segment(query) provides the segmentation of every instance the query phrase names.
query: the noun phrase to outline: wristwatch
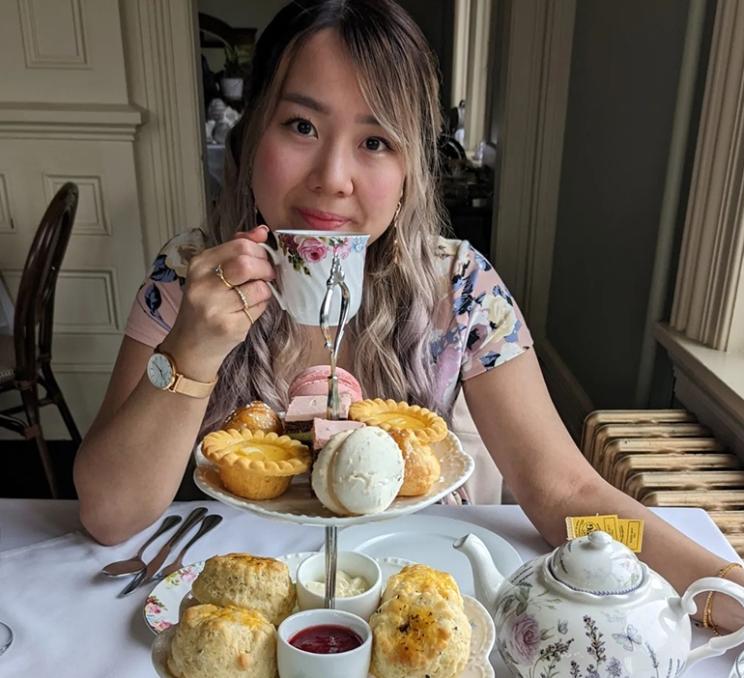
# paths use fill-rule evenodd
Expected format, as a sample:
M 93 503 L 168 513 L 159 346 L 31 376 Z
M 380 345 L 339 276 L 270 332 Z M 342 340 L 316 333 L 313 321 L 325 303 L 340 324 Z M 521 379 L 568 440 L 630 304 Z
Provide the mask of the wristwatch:
M 161 390 L 165 390 L 197 398 L 205 398 L 210 395 L 217 381 L 207 382 L 196 381 L 185 376 L 178 371 L 174 358 L 162 350 L 158 346 L 148 360 L 146 372 L 149 380 L 153 386 Z

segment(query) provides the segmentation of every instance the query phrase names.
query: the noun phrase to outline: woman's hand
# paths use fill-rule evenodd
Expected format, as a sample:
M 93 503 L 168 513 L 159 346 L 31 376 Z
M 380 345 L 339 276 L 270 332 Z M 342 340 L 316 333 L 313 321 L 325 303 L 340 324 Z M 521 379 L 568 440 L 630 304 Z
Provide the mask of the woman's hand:
M 209 249 L 197 255 L 190 261 L 181 306 L 172 330 L 162 344 L 162 349 L 173 355 L 180 370 L 192 379 L 210 381 L 214 379 L 223 360 L 230 351 L 244 340 L 253 322 L 257 321 L 266 308 L 272 292 L 266 282 L 275 279 L 274 268 L 263 248 L 256 244 L 267 240 L 268 227 L 261 226 L 248 233 L 237 233 L 232 240 Z M 228 288 L 215 271 L 221 265 L 224 279 L 241 291 L 247 302 L 250 319 L 237 292 Z

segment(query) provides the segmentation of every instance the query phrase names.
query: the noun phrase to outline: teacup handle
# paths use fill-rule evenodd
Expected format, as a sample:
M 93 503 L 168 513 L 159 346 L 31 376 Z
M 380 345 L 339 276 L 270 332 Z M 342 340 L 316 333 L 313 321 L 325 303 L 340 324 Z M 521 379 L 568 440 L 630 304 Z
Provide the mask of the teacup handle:
M 727 595 L 735 599 L 744 607 L 744 587 L 719 577 L 706 577 L 695 581 L 688 587 L 681 599 L 681 604 L 686 614 L 693 614 L 698 610 L 694 600 L 695 596 L 707 591 L 713 591 Z M 744 643 L 744 626 L 736 631 L 725 635 L 713 637 L 706 643 L 690 651 L 685 664 L 687 668 L 703 659 L 721 655 L 728 650 Z
M 265 243 L 256 243 L 267 252 L 274 266 L 278 266 L 280 262 L 280 256 L 277 251 Z M 286 312 L 287 308 L 283 298 L 280 292 L 274 283 L 270 281 L 265 281 L 282 309 Z

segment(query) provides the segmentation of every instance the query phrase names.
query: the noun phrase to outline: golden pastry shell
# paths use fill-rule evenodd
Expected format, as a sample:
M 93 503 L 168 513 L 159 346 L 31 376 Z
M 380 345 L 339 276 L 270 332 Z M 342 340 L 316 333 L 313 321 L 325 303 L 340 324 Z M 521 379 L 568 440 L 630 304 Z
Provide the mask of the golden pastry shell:
M 444 420 L 440 416 L 428 409 L 402 402 L 397 402 L 391 399 L 384 400 L 378 398 L 354 402 L 350 407 L 349 418 L 370 425 L 377 426 L 388 432 L 392 430 L 410 430 L 414 435 L 419 443 L 426 444 L 435 443 L 444 439 L 447 434 L 447 426 Z M 416 426 L 411 426 L 400 418 L 416 421 Z M 397 413 L 399 420 L 390 421 Z
M 253 401 L 246 406 L 234 410 L 227 419 L 223 430 L 248 428 L 253 431 L 276 432 L 274 433 L 281 434 L 283 430 L 282 422 L 277 413 L 267 404 L 261 401 Z
M 309 470 L 311 457 L 307 446 L 285 435 L 280 436 L 273 432 L 268 432 L 230 429 L 212 432 L 205 437 L 202 446 L 202 452 L 207 459 L 220 466 L 239 466 L 249 472 L 262 475 L 283 476 L 297 475 Z M 262 458 L 249 458 L 240 452 L 246 448 L 253 448 L 257 451 L 269 446 L 285 448 L 292 456 L 290 458 L 277 460 Z

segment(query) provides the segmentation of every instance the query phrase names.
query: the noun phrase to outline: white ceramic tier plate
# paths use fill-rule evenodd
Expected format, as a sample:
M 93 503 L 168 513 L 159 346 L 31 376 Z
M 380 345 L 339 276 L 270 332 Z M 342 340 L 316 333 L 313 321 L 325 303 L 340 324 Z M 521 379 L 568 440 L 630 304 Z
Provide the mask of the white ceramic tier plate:
M 474 596 L 473 578 L 469 561 L 463 554 L 453 548 L 453 542 L 471 532 L 482 539 L 489 551 L 497 568 L 507 577 L 522 564 L 522 560 L 515 548 L 501 536 L 476 524 L 444 517 L 427 515 L 406 516 L 383 524 L 376 523 L 353 526 L 340 531 L 338 535 L 338 550 L 360 551 L 375 558 L 398 557 L 426 564 L 437 569 L 451 573 L 456 580 L 463 594 Z
M 495 678 L 494 668 L 489 664 L 489 655 L 495 641 L 495 630 L 492 620 L 483 606 L 472 598 L 464 596 L 464 608 L 472 628 L 470 655 L 467 666 L 458 678 Z M 166 666 L 172 637 L 175 632 L 173 627 L 155 636 L 151 649 L 152 661 L 158 675 L 162 678 L 174 678 Z
M 200 445 L 195 452 L 197 467 L 194 472 L 195 483 L 205 494 L 228 505 L 265 516 L 302 524 L 330 526 L 335 525 L 340 527 L 384 520 L 416 512 L 438 501 L 464 484 L 474 470 L 474 461 L 463 449 L 459 439 L 450 431 L 446 439 L 430 446 L 440 462 L 441 476 L 426 495 L 418 497 L 398 497 L 384 512 L 358 516 L 337 516 L 323 506 L 311 493 L 307 475 L 299 476 L 286 492 L 276 499 L 264 500 L 249 500 L 230 493 L 222 485 L 216 467 L 201 454 Z

